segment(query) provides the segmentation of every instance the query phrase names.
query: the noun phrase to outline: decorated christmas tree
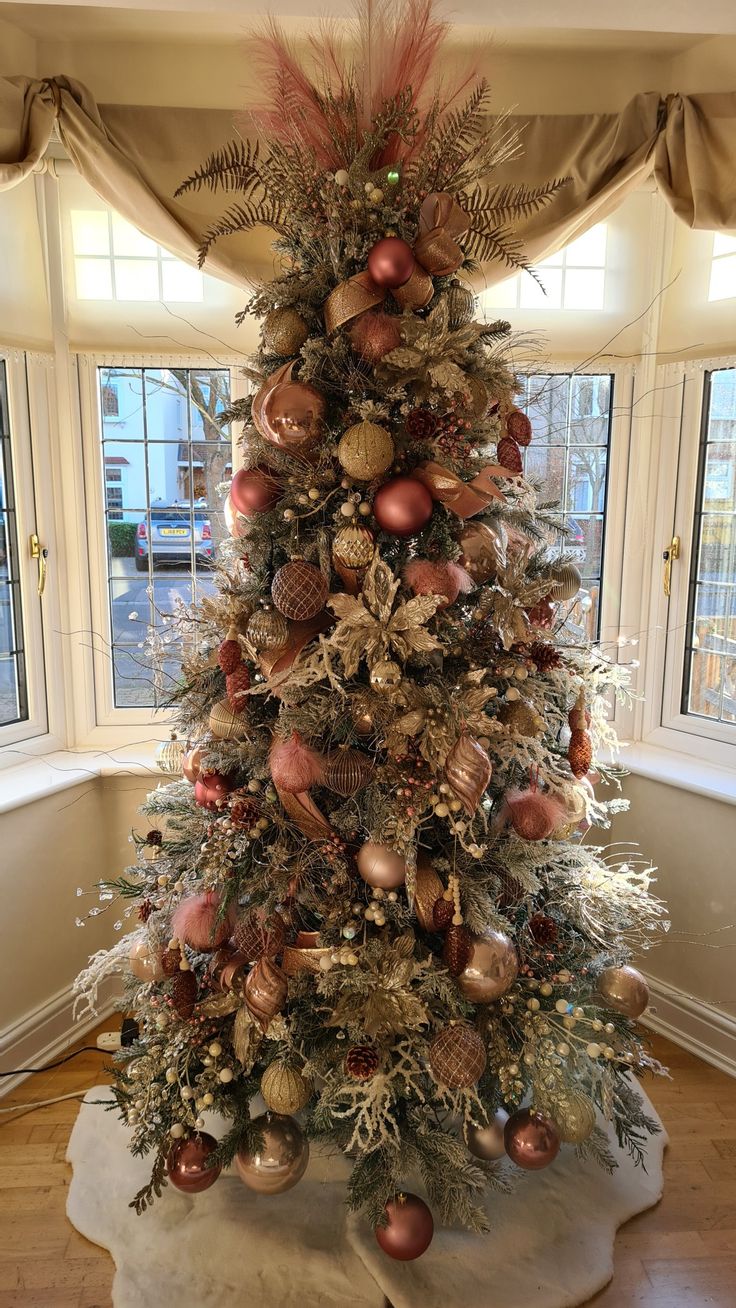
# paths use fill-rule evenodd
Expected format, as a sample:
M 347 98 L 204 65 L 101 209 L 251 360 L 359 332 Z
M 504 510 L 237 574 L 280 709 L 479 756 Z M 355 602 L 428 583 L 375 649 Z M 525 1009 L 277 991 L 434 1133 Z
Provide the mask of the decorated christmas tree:
M 522 471 L 533 424 L 518 406 L 509 324 L 476 319 L 472 275 L 493 260 L 529 275 L 513 222 L 551 200 L 562 182 L 535 189 L 498 184 L 495 170 L 518 145 L 503 123 L 489 126 L 487 88 L 481 80 L 440 87 L 433 72 L 444 31 L 426 0 L 365 13 L 349 54 L 327 33 L 313 44 L 309 76 L 276 28 L 260 41 L 269 104 L 256 116 L 253 143 L 243 136 L 214 154 L 182 188 L 232 191 L 233 202 L 202 244 L 264 225 L 275 231 L 280 274 L 257 291 L 243 312 L 261 321 L 260 347 L 248 371 L 253 394 L 223 417 L 242 424 L 243 466 L 224 490 L 230 537 L 219 551 L 216 595 L 177 619 L 184 655 L 173 706 L 178 737 L 163 749 L 163 769 L 184 774 L 149 795 L 136 864 L 103 891 L 128 898 L 140 925 L 113 949 L 92 959 L 77 988 L 91 1002 L 102 976 L 121 970 L 140 1034 L 116 1067 L 115 1095 L 135 1153 L 153 1155 L 152 1182 L 132 1201 L 141 1212 L 167 1181 L 188 1192 L 207 1189 L 233 1160 L 245 1185 L 268 1195 L 293 1187 L 307 1168 L 310 1142 L 340 1149 L 354 1161 L 346 1201 L 366 1215 L 386 1253 L 401 1260 L 418 1256 L 432 1239 L 433 1217 L 485 1230 L 484 1190 L 507 1185 L 515 1170 L 552 1166 L 560 1148 L 577 1148 L 614 1168 L 604 1121 L 638 1161 L 656 1124 L 645 1116 L 631 1075 L 653 1066 L 634 1024 L 647 1005 L 647 983 L 628 961 L 660 927 L 663 907 L 649 893 L 649 871 L 581 838 L 593 824 L 605 828 L 612 806 L 591 785 L 592 757 L 615 744 L 606 715 L 611 694 L 625 695 L 623 670 L 567 628 L 581 577 L 564 545 L 564 521 Z M 219 1140 L 205 1129 L 210 1110 L 229 1122 Z M 597 779 L 615 792 L 615 772 L 600 765 Z

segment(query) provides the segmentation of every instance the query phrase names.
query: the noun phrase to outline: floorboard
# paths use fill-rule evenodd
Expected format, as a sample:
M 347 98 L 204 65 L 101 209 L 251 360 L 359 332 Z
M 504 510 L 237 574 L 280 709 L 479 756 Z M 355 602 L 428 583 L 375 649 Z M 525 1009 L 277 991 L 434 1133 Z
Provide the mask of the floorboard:
M 671 1143 L 665 1159 L 665 1195 L 660 1205 L 626 1224 L 617 1235 L 614 1280 L 590 1302 L 589 1308 L 736 1308 L 736 1081 L 661 1038 L 654 1037 L 654 1054 L 674 1070 L 675 1079 L 650 1081 L 646 1087 L 670 1133 Z M 112 1261 L 106 1251 L 88 1242 L 70 1227 L 65 1215 L 66 1191 L 72 1172 L 64 1160 L 67 1141 L 78 1111 L 78 1101 L 72 1100 L 24 1114 L 0 1116 L 0 1308 L 111 1308 Z M 2 1107 L 84 1090 L 103 1080 L 104 1055 L 92 1051 L 51 1072 L 33 1076 L 2 1102 Z

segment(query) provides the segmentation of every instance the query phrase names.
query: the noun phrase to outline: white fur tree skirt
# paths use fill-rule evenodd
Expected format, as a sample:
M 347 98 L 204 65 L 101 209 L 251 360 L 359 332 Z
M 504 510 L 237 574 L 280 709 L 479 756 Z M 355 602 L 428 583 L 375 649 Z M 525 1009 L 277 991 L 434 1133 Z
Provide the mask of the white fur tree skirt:
M 86 1238 L 110 1250 L 116 1265 L 113 1295 L 114 1308 L 382 1308 L 385 1297 L 398 1308 L 576 1308 L 611 1279 L 615 1232 L 624 1221 L 656 1203 L 661 1196 L 664 1131 L 650 1142 L 646 1174 L 613 1146 L 621 1166 L 611 1178 L 593 1164 L 580 1162 L 568 1146 L 545 1171 L 523 1174 L 514 1195 L 489 1195 L 488 1207 L 494 1228 L 486 1237 L 437 1228 L 431 1248 L 415 1263 L 396 1263 L 382 1254 L 371 1231 L 344 1209 L 344 1185 L 350 1165 L 342 1156 L 325 1157 L 313 1149 L 306 1176 L 293 1190 L 272 1199 L 253 1195 L 234 1174 L 225 1174 L 205 1193 L 188 1198 L 169 1186 L 146 1214 L 138 1218 L 127 1203 L 149 1176 L 149 1161 L 128 1154 L 128 1132 L 115 1115 L 92 1103 L 109 1097 L 107 1086 L 89 1091 L 72 1133 L 67 1156 L 75 1169 L 66 1208 L 70 1221 Z M 643 1094 L 646 1110 L 656 1115 Z

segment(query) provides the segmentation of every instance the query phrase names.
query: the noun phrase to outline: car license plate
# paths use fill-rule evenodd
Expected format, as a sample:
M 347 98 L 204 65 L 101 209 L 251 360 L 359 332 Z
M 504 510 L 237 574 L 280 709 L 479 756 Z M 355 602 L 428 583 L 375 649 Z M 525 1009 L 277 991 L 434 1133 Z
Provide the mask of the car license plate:
M 159 529 L 162 536 L 174 536 L 181 537 L 189 535 L 189 528 L 181 528 L 163 527 Z

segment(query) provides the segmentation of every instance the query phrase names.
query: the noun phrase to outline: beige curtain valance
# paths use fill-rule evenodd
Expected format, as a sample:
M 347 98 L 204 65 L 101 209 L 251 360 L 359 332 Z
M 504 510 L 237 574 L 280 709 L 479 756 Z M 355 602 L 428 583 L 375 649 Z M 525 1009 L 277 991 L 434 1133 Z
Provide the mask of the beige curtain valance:
M 510 122 L 520 130 L 523 152 L 500 169 L 498 181 L 541 183 L 556 175 L 571 179 L 547 208 L 523 221 L 518 231 L 532 260 L 545 257 L 611 213 L 650 173 L 678 217 L 694 228 L 736 231 L 736 92 L 664 97 L 652 92 L 635 96 L 619 114 L 516 116 Z M 61 141 L 80 174 L 103 199 L 148 236 L 187 262 L 195 262 L 199 236 L 224 207 L 222 196 L 205 191 L 174 200 L 175 188 L 206 156 L 233 135 L 232 116 L 228 111 L 110 105 L 98 106 L 84 86 L 65 77 L 43 80 L 0 77 L 0 191 L 22 182 L 37 168 L 49 143 L 55 121 Z M 215 248 L 208 260 L 207 271 L 241 285 L 266 274 L 271 264 L 268 232 L 230 237 Z M 508 275 L 503 265 L 489 265 L 484 270 L 487 285 Z

